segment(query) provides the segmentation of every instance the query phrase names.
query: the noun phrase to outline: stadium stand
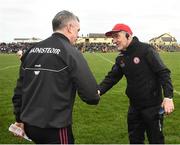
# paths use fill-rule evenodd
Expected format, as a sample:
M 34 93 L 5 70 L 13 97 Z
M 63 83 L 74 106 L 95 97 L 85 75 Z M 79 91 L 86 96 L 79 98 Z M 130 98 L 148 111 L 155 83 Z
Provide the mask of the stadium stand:
M 104 34 L 98 33 L 90 33 L 85 37 L 83 36 L 79 38 L 76 44 L 76 48 L 82 52 L 92 52 L 90 53 L 98 52 L 102 52 L 104 53 L 109 52 L 113 52 L 117 51 L 117 49 L 114 44 L 113 46 L 112 39 L 113 38 L 106 38 Z M 149 40 L 149 44 L 153 46 L 157 51 L 166 52 L 164 51 L 172 52 L 176 51 L 180 51 L 180 45 L 178 45 L 177 40 L 168 33 L 165 33 L 157 37 L 153 38 Z M 20 50 L 25 51 L 32 46 L 32 45 L 41 40 L 33 37 L 34 38 L 28 39 L 22 39 L 24 38 L 18 39 L 13 39 L 17 42 L 9 43 L 0 43 L 0 53 L 16 53 Z

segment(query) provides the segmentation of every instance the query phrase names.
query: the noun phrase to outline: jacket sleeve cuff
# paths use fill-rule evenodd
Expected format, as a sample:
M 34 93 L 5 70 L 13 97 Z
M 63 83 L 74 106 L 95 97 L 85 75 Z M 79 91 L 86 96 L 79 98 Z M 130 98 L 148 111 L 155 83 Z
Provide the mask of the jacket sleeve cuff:
M 15 116 L 17 117 L 15 118 L 16 120 L 16 122 L 21 123 L 22 122 L 20 118 L 20 114 Z

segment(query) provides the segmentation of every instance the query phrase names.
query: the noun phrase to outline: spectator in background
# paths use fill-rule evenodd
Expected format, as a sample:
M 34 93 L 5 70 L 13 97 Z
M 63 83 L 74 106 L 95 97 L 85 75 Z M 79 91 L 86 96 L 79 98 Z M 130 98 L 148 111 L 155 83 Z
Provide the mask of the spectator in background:
M 80 98 L 88 104 L 93 105 L 98 104 L 100 98 L 97 92 L 97 84 L 86 62 L 81 53 L 72 46 L 75 42 L 78 36 L 78 33 L 80 29 L 79 18 L 72 13 L 67 11 L 62 11 L 57 13 L 52 22 L 54 33 L 47 39 L 38 43 L 25 52 L 21 59 L 22 63 L 20 69 L 20 75 L 15 89 L 13 98 L 12 99 L 14 107 L 14 112 L 16 119 L 16 125 L 22 128 L 30 139 L 32 139 L 35 143 L 48 144 L 74 144 L 74 139 L 72 131 L 72 113 L 76 92 L 77 89 Z
M 143 144 L 145 138 L 144 134 L 146 131 L 149 143 L 158 144 L 164 144 L 163 125 L 163 112 L 161 111 L 161 107 L 163 108 L 166 114 L 170 114 L 174 110 L 174 106 L 172 98 L 173 96 L 173 88 L 170 77 L 170 71 L 164 64 L 157 53 L 154 48 L 147 44 L 140 42 L 137 37 L 132 37 L 132 31 L 128 25 L 122 24 L 116 24 L 111 31 L 107 32 L 105 35 L 113 38 L 113 42 L 117 45 L 118 49 L 120 52 L 116 59 L 115 63 L 112 68 L 110 72 L 106 75 L 105 79 L 100 83 L 100 95 L 105 93 L 115 85 L 118 81 L 122 79 L 123 75 L 125 75 L 127 82 L 127 86 L 126 93 L 129 98 L 130 103 L 127 122 L 128 122 L 128 127 L 129 139 L 131 144 Z M 162 97 L 162 88 L 164 92 L 164 100 Z

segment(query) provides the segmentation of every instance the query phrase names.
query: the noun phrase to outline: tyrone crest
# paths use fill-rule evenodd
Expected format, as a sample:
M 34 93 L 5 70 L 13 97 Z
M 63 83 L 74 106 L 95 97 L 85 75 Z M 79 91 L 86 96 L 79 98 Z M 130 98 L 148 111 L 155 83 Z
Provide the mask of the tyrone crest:
M 139 64 L 140 62 L 140 58 L 138 57 L 134 57 L 133 61 L 135 64 Z

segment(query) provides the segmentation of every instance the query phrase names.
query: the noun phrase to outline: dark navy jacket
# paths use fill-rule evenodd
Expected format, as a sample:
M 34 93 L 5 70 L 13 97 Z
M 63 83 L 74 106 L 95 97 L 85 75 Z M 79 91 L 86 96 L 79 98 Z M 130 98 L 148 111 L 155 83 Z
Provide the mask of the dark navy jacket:
M 155 105 L 159 105 L 162 101 L 162 88 L 164 92 L 164 97 L 172 98 L 173 96 L 173 88 L 170 77 L 170 71 L 163 63 L 155 49 L 151 46 L 145 43 L 140 42 L 137 37 L 134 37 L 130 45 L 128 46 L 127 51 L 123 51 L 117 56 L 116 61 L 112 68 L 112 69 L 105 78 L 100 84 L 100 87 L 101 95 L 108 91 L 111 88 L 125 75 L 125 76 L 127 80 L 127 84 L 126 93 L 129 98 L 130 102 L 131 105 L 137 108 L 142 108 Z

